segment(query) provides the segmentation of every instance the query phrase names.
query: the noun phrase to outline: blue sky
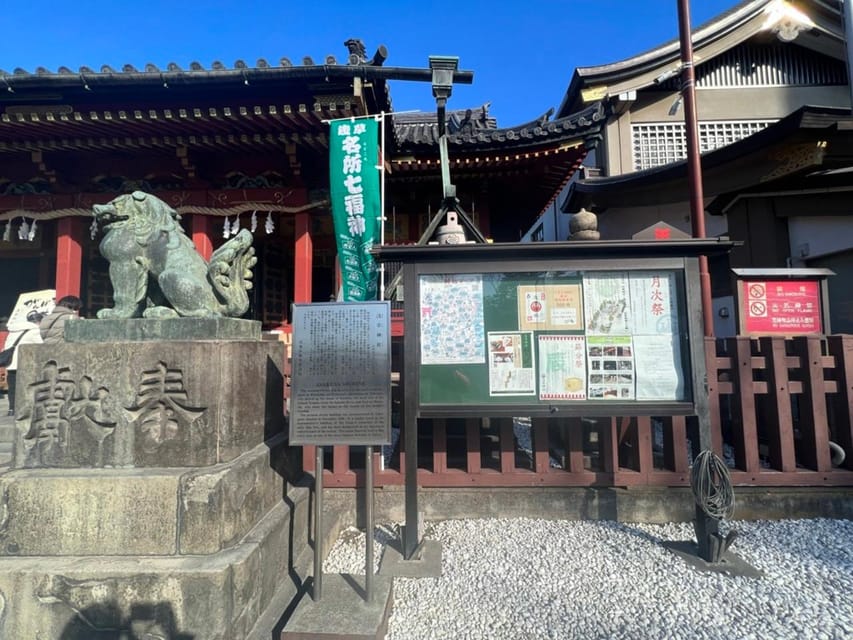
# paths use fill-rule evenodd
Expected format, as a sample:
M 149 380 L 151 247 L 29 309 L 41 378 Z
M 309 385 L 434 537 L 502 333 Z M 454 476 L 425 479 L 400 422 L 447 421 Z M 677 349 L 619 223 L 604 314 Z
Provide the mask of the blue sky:
M 448 106 L 461 109 L 491 103 L 490 111 L 504 127 L 524 123 L 559 105 L 575 68 L 616 62 L 678 37 L 677 0 L 524 1 L 490 0 L 397 2 L 292 0 L 266 1 L 208 0 L 204 2 L 103 0 L 10 2 L 4 13 L 4 27 L 0 43 L 0 68 L 9 73 L 19 67 L 31 72 L 41 65 L 54 72 L 61 64 L 74 70 L 84 65 L 97 70 L 105 63 L 119 70 L 127 62 L 140 69 L 150 62 L 162 68 L 172 61 L 187 69 L 193 60 L 208 68 L 217 59 L 229 67 L 240 58 L 252 66 L 259 57 L 275 64 L 283 56 L 299 65 L 306 54 L 319 63 L 330 53 L 343 63 L 348 53 L 342 42 L 352 37 L 363 39 L 370 57 L 381 43 L 388 48 L 387 66 L 428 67 L 428 55 L 459 56 L 461 69 L 474 71 L 474 84 L 456 86 Z M 435 109 L 428 83 L 393 81 L 390 88 L 394 111 Z M 694 28 L 739 3 L 735 0 L 691 0 L 691 21 Z

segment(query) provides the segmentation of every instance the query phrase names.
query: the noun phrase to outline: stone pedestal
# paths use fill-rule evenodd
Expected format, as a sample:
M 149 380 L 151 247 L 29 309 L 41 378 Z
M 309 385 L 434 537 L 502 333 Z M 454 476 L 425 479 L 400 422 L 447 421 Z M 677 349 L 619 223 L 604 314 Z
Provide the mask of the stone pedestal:
M 283 413 L 282 344 L 261 340 L 259 324 L 252 321 L 171 319 L 119 321 L 84 320 L 68 326 L 67 342 L 56 345 L 27 345 L 19 354 L 17 414 L 12 470 L 0 477 L 0 638 L 108 638 L 121 632 L 172 638 L 234 639 L 244 638 L 288 571 L 288 536 L 293 537 L 293 501 L 287 499 L 287 460 Z

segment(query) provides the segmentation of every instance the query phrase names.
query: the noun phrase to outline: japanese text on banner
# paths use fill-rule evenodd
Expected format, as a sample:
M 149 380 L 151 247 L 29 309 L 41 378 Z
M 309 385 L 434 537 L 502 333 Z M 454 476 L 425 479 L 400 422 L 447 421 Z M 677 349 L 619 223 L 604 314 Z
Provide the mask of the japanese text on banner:
M 336 121 L 331 123 L 330 146 L 330 187 L 335 235 L 342 276 L 342 300 L 347 301 L 362 301 L 375 299 L 377 295 L 377 268 L 369 249 L 378 241 L 381 210 L 378 161 L 377 122 L 370 118 L 351 121 Z

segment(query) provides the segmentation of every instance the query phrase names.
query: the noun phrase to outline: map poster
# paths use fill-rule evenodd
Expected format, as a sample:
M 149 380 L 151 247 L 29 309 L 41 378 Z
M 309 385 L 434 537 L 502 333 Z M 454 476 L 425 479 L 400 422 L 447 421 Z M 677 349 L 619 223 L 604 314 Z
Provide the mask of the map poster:
M 586 346 L 589 369 L 588 394 L 590 399 L 616 400 L 631 400 L 635 398 L 635 369 L 633 344 L 631 336 L 609 336 L 605 337 L 588 337 Z
M 483 302 L 483 281 L 481 275 L 454 274 L 450 275 L 425 275 L 420 277 L 421 364 L 483 364 L 486 360 Z
M 637 376 L 636 400 L 678 401 L 683 400 L 685 395 L 685 385 L 677 336 L 669 335 L 649 335 L 645 336 L 634 336 L 635 363 Z
M 536 389 L 536 383 L 533 348 L 533 332 L 504 333 L 500 332 L 488 332 L 489 392 L 491 396 L 512 395 L 535 395 Z
M 582 287 L 578 284 L 540 285 L 518 285 L 519 328 L 523 330 L 583 330 L 582 309 Z
M 539 400 L 584 400 L 587 396 L 585 385 L 585 337 L 578 335 L 539 335 L 538 339 L 539 361 Z
M 629 289 L 627 272 L 611 272 L 605 273 L 591 272 L 584 275 L 583 287 L 584 307 L 587 335 L 629 335 L 633 332 L 630 324 Z

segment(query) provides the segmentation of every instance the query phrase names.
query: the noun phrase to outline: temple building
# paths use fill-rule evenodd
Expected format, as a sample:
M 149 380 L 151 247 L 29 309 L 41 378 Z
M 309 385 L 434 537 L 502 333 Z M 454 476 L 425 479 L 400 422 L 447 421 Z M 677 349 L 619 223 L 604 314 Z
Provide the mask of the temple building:
M 697 117 L 708 236 L 725 236 L 745 242 L 728 256 L 710 261 L 715 311 L 715 336 L 735 334 L 730 268 L 824 267 L 837 273 L 828 280 L 832 332 L 853 333 L 853 300 L 845 283 L 853 273 L 853 218 L 848 198 L 853 140 L 850 135 L 851 105 L 841 1 L 806 0 L 794 3 L 777 0 L 747 0 L 695 29 L 692 33 Z M 563 215 L 586 209 L 597 213 L 602 240 L 625 239 L 659 221 L 691 234 L 688 175 L 679 42 L 677 38 L 653 49 L 619 61 L 575 70 L 557 113 L 557 118 L 592 104 L 604 104 L 608 115 L 600 143 L 590 152 L 557 201 Z M 547 210 L 526 231 L 525 240 L 564 240 L 568 215 L 561 216 L 562 232 L 553 236 L 555 211 Z
M 328 301 L 336 293 L 336 252 L 329 203 L 329 120 L 377 114 L 385 120 L 386 243 L 415 243 L 440 206 L 442 195 L 436 113 L 392 114 L 389 79 L 430 80 L 430 69 L 404 69 L 384 66 L 387 52 L 382 46 L 369 58 L 361 41 L 349 40 L 344 62 L 335 59 L 267 62 L 202 65 L 111 69 L 0 70 L 0 179 L 0 257 L 5 277 L 0 282 L 0 313 L 8 313 L 20 292 L 55 288 L 58 295 L 80 295 L 87 317 L 112 303 L 106 262 L 98 255 L 99 231 L 92 223 L 91 206 L 135 190 L 150 192 L 170 204 L 182 217 L 182 225 L 205 258 L 239 228 L 251 229 L 258 260 L 249 317 L 261 321 L 265 329 L 287 329 L 292 302 Z M 605 112 L 598 102 L 551 120 L 551 113 L 519 126 L 500 129 L 486 106 L 446 112 L 451 174 L 461 203 L 485 235 L 495 241 L 516 241 L 577 168 L 601 131 Z

